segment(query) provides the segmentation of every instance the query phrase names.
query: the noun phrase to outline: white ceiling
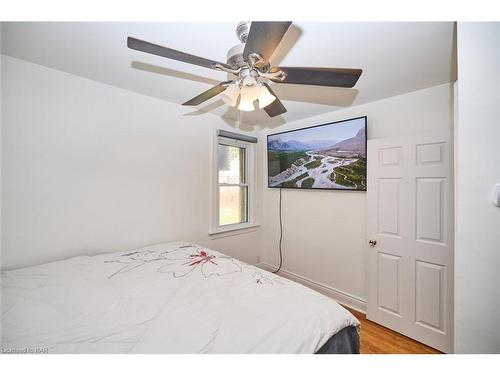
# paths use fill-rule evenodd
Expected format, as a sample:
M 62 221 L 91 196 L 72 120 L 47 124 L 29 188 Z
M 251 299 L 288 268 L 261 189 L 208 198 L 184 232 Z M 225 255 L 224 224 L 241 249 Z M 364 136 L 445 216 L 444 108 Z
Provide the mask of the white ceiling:
M 273 88 L 288 109 L 284 115 L 271 119 L 262 111 L 241 114 L 245 125 L 258 125 L 263 128 L 277 126 L 284 123 L 340 109 L 346 106 L 356 105 L 453 81 L 455 73 L 454 25 L 450 22 L 426 23 L 310 23 L 294 22 L 271 60 L 272 65 L 296 66 L 362 68 L 363 74 L 354 89 L 327 88 L 314 86 L 273 84 Z M 228 49 L 239 42 L 235 34 L 236 21 L 228 23 L 2 23 L 2 53 L 11 56 L 70 73 L 179 104 L 204 91 L 228 77 L 224 73 L 131 50 L 126 47 L 127 35 L 225 63 Z M 221 117 L 228 123 L 233 124 L 238 112 L 228 107 L 217 97 L 195 108 L 184 106 L 184 114 L 206 116 L 207 111 Z

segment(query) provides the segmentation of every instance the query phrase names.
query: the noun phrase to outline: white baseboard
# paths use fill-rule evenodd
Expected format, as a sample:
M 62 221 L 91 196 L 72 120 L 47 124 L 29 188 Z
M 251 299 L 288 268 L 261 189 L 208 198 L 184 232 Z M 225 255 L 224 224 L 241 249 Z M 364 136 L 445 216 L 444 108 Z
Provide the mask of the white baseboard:
M 279 275 L 299 283 L 319 292 L 333 299 L 341 304 L 366 314 L 366 300 L 360 298 L 318 282 L 312 280 L 289 271 L 282 269 L 278 273 Z M 270 271 L 276 270 L 276 267 L 267 263 L 261 262 L 254 265 L 265 270 Z

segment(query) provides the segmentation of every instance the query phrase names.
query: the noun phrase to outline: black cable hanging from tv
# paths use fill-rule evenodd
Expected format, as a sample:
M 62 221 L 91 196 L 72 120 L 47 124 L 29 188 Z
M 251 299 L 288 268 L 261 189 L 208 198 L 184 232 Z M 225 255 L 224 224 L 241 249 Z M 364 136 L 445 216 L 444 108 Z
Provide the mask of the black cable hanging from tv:
M 283 235 L 282 216 L 282 189 L 280 186 L 279 191 L 279 224 L 280 228 L 279 247 L 279 255 L 280 259 L 279 263 L 279 267 L 274 271 L 271 273 L 277 273 L 281 270 L 282 266 L 283 259 L 282 254 L 282 239 Z

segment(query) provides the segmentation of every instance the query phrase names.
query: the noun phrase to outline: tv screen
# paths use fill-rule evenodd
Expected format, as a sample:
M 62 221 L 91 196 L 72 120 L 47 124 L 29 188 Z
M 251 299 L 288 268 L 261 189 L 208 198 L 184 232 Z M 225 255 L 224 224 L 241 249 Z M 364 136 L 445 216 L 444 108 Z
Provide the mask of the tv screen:
M 330 189 L 366 191 L 366 128 L 367 120 L 366 116 L 301 129 L 268 135 L 267 141 L 268 161 L 268 186 L 272 188 Z

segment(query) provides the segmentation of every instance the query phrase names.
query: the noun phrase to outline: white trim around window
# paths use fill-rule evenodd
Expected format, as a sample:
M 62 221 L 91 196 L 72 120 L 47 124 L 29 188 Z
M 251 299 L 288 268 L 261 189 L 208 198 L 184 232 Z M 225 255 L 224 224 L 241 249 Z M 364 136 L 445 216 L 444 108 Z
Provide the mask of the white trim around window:
M 239 140 L 217 136 L 217 130 L 215 130 L 213 135 L 211 165 L 211 195 L 212 201 L 211 208 L 211 226 L 208 233 L 214 238 L 241 233 L 245 233 L 259 226 L 255 221 L 256 217 L 256 195 L 255 191 L 256 187 L 256 144 Z M 230 186 L 245 186 L 247 190 L 246 215 L 246 222 L 236 223 L 238 224 L 219 225 L 219 190 L 220 186 Z M 236 184 L 219 184 L 218 173 L 219 173 L 218 164 L 218 148 L 219 144 L 237 147 L 245 149 L 245 170 L 246 176 L 244 183 Z

